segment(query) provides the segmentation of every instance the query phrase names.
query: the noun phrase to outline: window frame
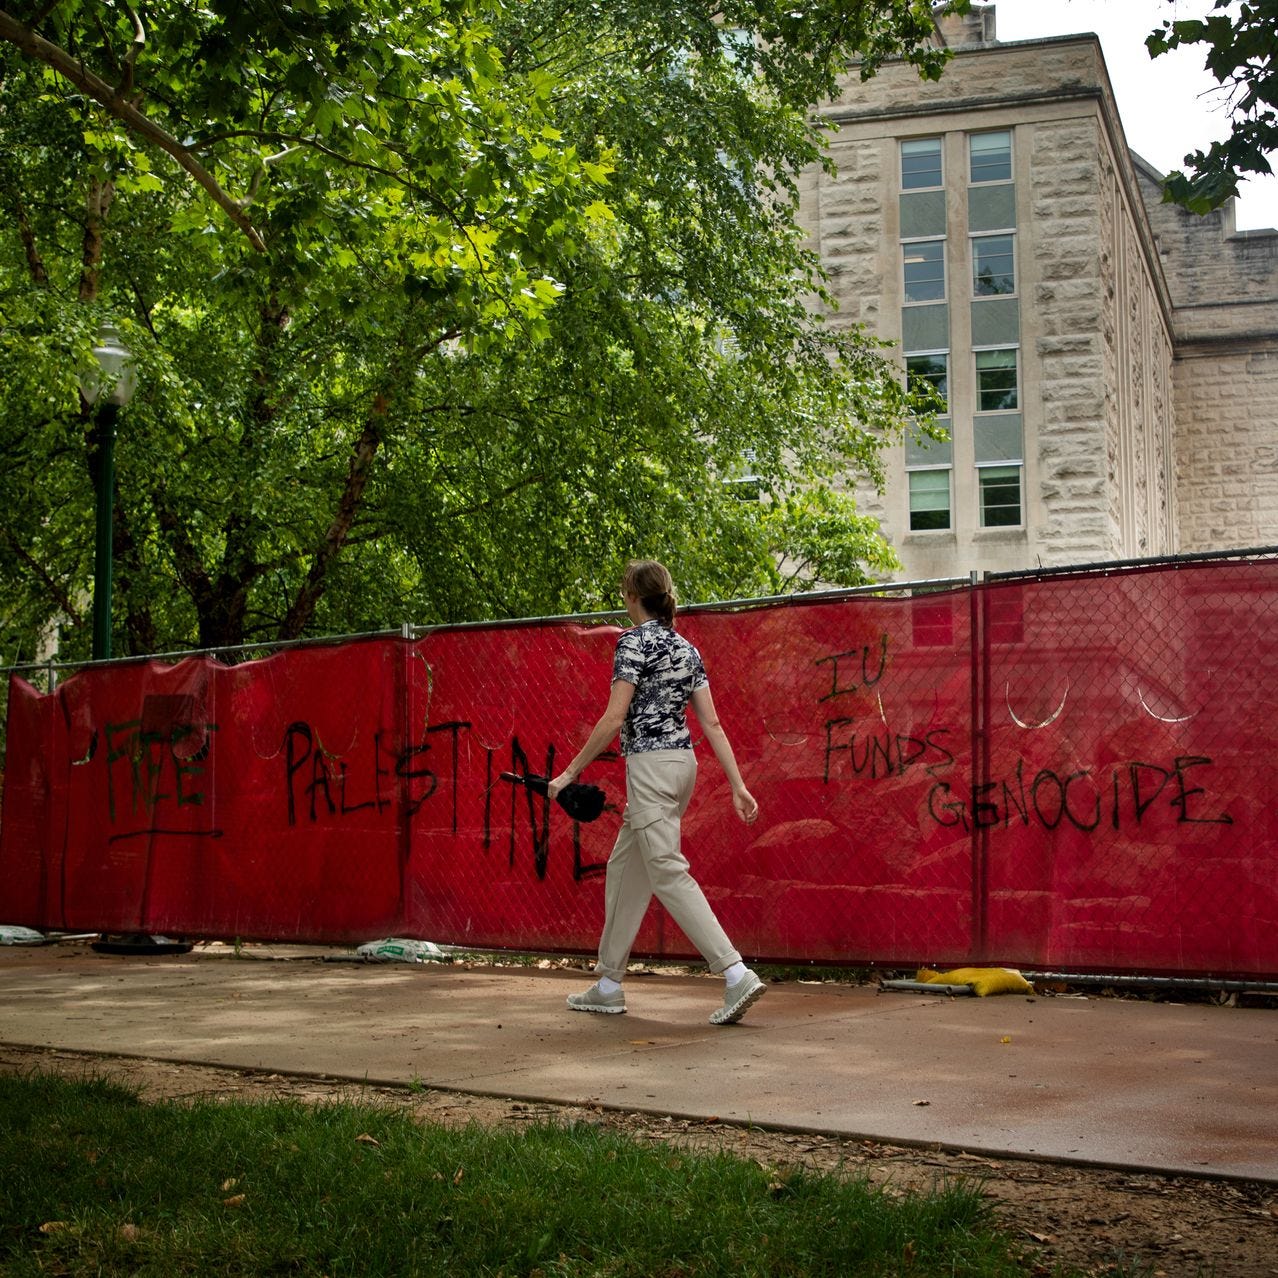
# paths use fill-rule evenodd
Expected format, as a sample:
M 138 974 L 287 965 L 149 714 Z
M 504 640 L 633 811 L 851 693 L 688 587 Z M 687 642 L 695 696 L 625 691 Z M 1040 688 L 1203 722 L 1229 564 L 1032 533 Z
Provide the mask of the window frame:
M 945 184 L 944 138 L 941 134 L 898 139 L 898 161 L 897 172 L 900 192 L 929 191 L 943 189 Z M 923 185 L 912 185 L 906 183 L 905 157 L 907 145 L 927 142 L 935 142 L 938 162 L 937 169 L 938 179 L 935 183 Z
M 947 241 L 945 237 L 927 236 L 900 241 L 902 270 L 901 272 L 902 306 L 933 305 L 948 302 L 948 262 Z M 940 280 L 941 296 L 915 299 L 910 298 L 908 292 L 910 285 L 907 272 L 907 256 L 910 248 L 925 245 L 936 244 L 940 249 L 939 261 L 941 269 Z
M 905 384 L 908 393 L 912 379 L 910 361 L 926 359 L 943 361 L 943 368 L 939 380 L 945 385 L 943 390 L 937 386 L 937 378 L 921 374 L 917 375 L 919 379 L 930 382 L 945 403 L 945 409 L 936 415 L 941 416 L 947 415 L 950 407 L 950 396 L 949 383 L 951 374 L 949 349 L 930 351 L 915 351 L 905 355 Z
M 1015 147 L 1014 130 L 1010 128 L 971 131 L 967 134 L 968 186 L 982 186 L 1008 183 L 1014 180 L 1015 168 Z M 1007 175 L 991 178 L 976 178 L 973 173 L 973 143 L 976 138 L 1005 135 L 1008 141 L 1007 148 Z
M 977 463 L 977 499 L 979 528 L 982 532 L 1024 529 L 1026 525 L 1025 502 L 1024 459 L 1017 461 L 1002 460 L 995 462 Z M 1017 518 L 1016 522 L 994 523 L 988 522 L 987 515 L 990 508 L 987 504 L 986 472 L 1003 471 L 1014 472 L 1017 491 Z M 1010 509 L 1010 505 L 1002 505 L 995 509 Z
M 954 497 L 953 468 L 952 464 L 947 463 L 942 465 L 921 465 L 906 467 L 906 507 L 908 532 L 910 534 L 954 533 Z M 913 477 L 917 475 L 934 475 L 941 474 L 945 475 L 947 502 L 945 509 L 946 524 L 939 527 L 915 527 L 914 518 L 916 513 L 923 514 L 927 511 L 915 511 L 914 500 Z
M 975 401 L 975 415 L 985 415 L 999 413 L 1018 413 L 1022 411 L 1021 403 L 1022 395 L 1022 366 L 1020 345 L 1001 344 L 974 348 L 972 364 Z M 1014 383 L 1013 388 L 1014 400 L 1012 404 L 994 408 L 986 407 L 983 398 L 986 393 L 981 381 L 980 355 L 1009 352 L 1014 355 Z
M 972 295 L 974 299 L 1013 297 L 1018 296 L 1017 259 L 1017 237 L 1013 229 L 983 232 L 969 234 L 969 248 L 970 252 Z M 1007 292 L 999 291 L 982 292 L 979 287 L 978 270 L 978 242 L 1005 238 L 1009 243 L 1009 255 L 1011 262 L 1010 279 L 1011 287 Z

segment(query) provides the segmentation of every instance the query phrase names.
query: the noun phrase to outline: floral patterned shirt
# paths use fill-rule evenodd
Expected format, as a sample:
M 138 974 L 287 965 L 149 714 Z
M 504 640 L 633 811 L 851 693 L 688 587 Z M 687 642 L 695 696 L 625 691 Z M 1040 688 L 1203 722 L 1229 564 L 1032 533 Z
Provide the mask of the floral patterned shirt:
M 709 683 L 698 649 L 677 633 L 652 619 L 623 633 L 616 644 L 612 679 L 632 683 L 636 688 L 620 733 L 622 755 L 668 749 L 692 749 L 692 743 L 685 712 L 693 693 Z

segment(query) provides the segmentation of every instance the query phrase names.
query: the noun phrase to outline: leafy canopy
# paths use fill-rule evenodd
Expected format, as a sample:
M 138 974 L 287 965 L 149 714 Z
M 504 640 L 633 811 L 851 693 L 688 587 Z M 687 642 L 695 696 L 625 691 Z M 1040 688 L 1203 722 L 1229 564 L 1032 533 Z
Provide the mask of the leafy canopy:
M 100 322 L 116 324 L 139 364 L 139 393 L 121 414 L 115 454 L 116 651 L 148 652 L 432 622 L 609 608 L 621 563 L 635 553 L 667 558 L 686 598 L 737 597 L 822 581 L 856 583 L 893 566 L 891 551 L 843 490 L 853 474 L 878 475 L 879 452 L 919 407 L 880 348 L 852 325 L 820 321 L 810 300 L 826 297 L 819 265 L 795 222 L 800 174 L 825 156 L 806 107 L 830 93 L 853 57 L 866 75 L 886 56 L 907 55 L 929 76 L 942 68 L 927 2 L 623 0 L 241 3 L 61 3 L 0 10 L 0 383 L 10 410 L 0 427 L 7 523 L 0 545 L 8 659 L 29 654 L 43 628 L 61 623 L 64 654 L 87 652 L 94 482 L 102 456 L 100 421 L 78 390 Z

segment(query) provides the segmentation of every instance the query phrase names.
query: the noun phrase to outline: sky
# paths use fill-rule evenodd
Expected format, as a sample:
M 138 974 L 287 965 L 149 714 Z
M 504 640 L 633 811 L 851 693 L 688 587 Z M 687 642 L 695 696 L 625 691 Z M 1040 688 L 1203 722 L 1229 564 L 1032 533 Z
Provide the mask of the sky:
M 1229 116 L 1227 103 L 1214 78 L 1203 68 L 1204 48 L 1180 49 L 1150 60 L 1143 39 L 1167 18 L 1199 19 L 1211 11 L 1211 0 L 996 0 L 996 35 L 1002 42 L 1093 31 L 1099 37 L 1129 146 L 1163 173 L 1183 166 L 1184 155 L 1227 136 Z M 1268 176 L 1242 185 L 1236 207 L 1236 229 L 1278 228 L 1278 176 Z M 1278 157 L 1270 158 L 1278 170 Z

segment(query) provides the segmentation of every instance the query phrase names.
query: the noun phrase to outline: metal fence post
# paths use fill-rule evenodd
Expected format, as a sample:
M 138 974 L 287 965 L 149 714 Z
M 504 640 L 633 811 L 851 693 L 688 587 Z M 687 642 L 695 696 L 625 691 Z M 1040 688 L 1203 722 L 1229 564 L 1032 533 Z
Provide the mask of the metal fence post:
M 978 817 L 975 799 L 980 781 L 988 772 L 989 743 L 987 727 L 988 711 L 988 590 L 982 588 L 978 571 L 972 569 L 969 579 L 970 657 L 970 781 L 966 796 L 970 826 L 971 906 L 971 962 L 981 962 L 985 958 L 987 925 L 986 870 L 987 842 L 984 829 Z

